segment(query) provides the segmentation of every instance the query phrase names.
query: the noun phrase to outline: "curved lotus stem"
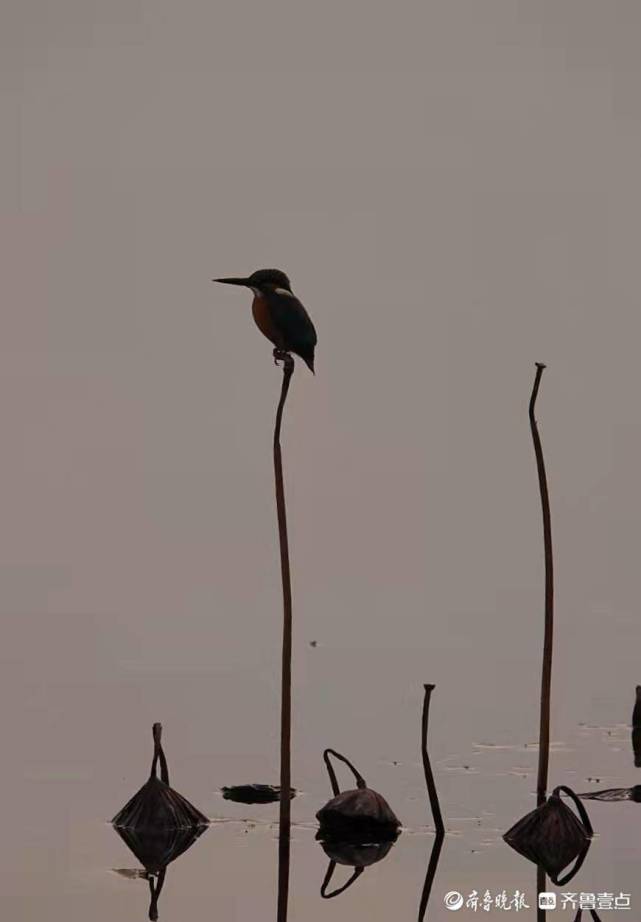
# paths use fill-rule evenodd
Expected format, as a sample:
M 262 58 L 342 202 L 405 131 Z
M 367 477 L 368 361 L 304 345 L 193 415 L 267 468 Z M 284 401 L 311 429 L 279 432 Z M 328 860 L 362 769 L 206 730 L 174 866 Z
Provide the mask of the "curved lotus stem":
M 161 743 L 162 725 L 159 723 L 154 723 L 152 730 L 154 745 L 154 752 L 151 769 L 150 777 L 155 777 L 158 763 L 160 762 L 161 781 L 169 786 L 169 780 L 168 765 Z
M 330 754 L 344 763 L 348 766 L 354 775 L 357 783 L 357 788 L 361 789 L 365 789 L 367 785 L 364 779 L 350 761 L 345 757 L 333 749 L 326 749 L 323 753 L 323 758 L 327 768 L 333 793 L 336 797 L 340 792 L 340 788 L 332 765 L 329 759 Z
M 276 414 L 273 444 L 274 466 L 283 598 L 283 619 L 281 685 L 281 728 L 280 783 L 281 792 L 288 792 L 291 788 L 291 704 L 292 640 L 292 595 L 282 459 L 280 436 L 283 412 L 294 367 L 294 360 L 290 354 L 283 354 L 283 377 L 280 397 Z M 289 884 L 291 812 L 290 798 L 281 795 L 279 817 L 279 844 L 277 922 L 285 922 L 287 915 Z
M 545 802 L 547 791 L 550 739 L 550 718 L 554 612 L 553 558 L 552 547 L 551 519 L 549 493 L 542 446 L 535 415 L 535 407 L 542 373 L 546 366 L 537 362 L 535 379 L 529 405 L 529 418 L 536 459 L 542 510 L 543 524 L 545 570 L 545 624 L 540 713 L 539 758 L 537 785 L 537 801 L 538 806 Z
M 353 873 L 344 885 L 327 894 L 327 889 L 336 867 L 336 862 L 331 860 L 320 890 L 321 898 L 328 899 L 338 896 L 351 886 L 364 871 L 364 867 L 356 867 Z

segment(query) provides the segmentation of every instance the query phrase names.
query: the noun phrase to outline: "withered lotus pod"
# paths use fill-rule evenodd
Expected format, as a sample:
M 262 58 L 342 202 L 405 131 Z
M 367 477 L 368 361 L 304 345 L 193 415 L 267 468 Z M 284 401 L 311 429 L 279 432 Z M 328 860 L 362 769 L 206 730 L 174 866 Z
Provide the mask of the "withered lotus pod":
M 338 795 L 326 804 L 317 814 L 322 829 L 329 837 L 340 839 L 344 836 L 358 842 L 384 839 L 397 836 L 400 823 L 383 797 L 371 789 L 364 788 L 345 791 Z
M 368 788 L 365 781 L 348 759 L 330 748 L 322 753 L 327 767 L 334 796 L 316 815 L 320 825 L 320 837 L 325 840 L 329 839 L 354 842 L 380 842 L 396 838 L 401 824 L 385 799 L 377 792 Z M 357 787 L 341 793 L 329 758 L 330 754 L 347 764 L 356 778 Z
M 246 804 L 266 804 L 280 801 L 281 790 L 279 786 L 275 786 L 264 784 L 247 784 L 221 788 L 223 798 L 234 802 Z M 296 796 L 296 790 L 292 788 L 290 791 L 290 800 Z
M 516 823 L 503 837 L 512 848 L 542 868 L 556 885 L 562 885 L 568 882 L 579 869 L 587 853 L 593 832 L 588 815 L 576 794 L 565 786 L 558 786 L 546 802 Z M 576 806 L 580 820 L 560 797 L 561 791 L 571 797 Z M 564 879 L 560 879 L 560 874 L 571 862 L 576 860 L 576 864 Z
M 169 786 L 169 776 L 167 762 L 161 744 L 162 726 L 157 722 L 153 727 L 154 753 L 149 779 L 112 820 L 113 826 L 136 830 L 147 829 L 156 831 L 164 829 L 189 829 L 208 826 L 209 822 L 206 817 L 181 795 Z M 156 774 L 160 765 L 160 779 Z

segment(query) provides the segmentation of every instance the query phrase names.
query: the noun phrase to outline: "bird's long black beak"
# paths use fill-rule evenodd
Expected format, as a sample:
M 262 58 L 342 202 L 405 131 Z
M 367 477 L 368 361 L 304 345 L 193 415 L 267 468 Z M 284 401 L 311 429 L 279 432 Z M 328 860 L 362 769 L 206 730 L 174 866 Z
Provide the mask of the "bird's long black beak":
M 211 280 L 213 281 L 226 284 L 241 286 L 249 286 L 250 283 L 248 278 L 228 277 L 230 278 L 221 278 Z

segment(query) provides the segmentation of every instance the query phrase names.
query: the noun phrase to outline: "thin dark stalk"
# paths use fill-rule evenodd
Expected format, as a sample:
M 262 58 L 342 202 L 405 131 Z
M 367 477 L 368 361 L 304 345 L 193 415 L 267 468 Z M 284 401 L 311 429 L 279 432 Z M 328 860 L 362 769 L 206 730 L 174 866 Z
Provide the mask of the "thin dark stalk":
M 537 362 L 535 378 L 529 405 L 529 419 L 536 460 L 542 511 L 544 544 L 545 586 L 544 617 L 545 621 L 540 708 L 539 755 L 537 783 L 537 806 L 545 803 L 547 794 L 550 739 L 551 680 L 552 674 L 554 594 L 551 519 L 549 493 L 542 446 L 535 415 L 535 409 L 542 373 L 546 366 Z M 537 894 L 546 890 L 546 876 L 543 868 L 537 867 Z M 545 922 L 547 912 L 537 906 L 537 922 Z
M 432 812 L 437 834 L 444 834 L 445 829 L 439 802 L 433 773 L 428 753 L 427 744 L 429 709 L 431 694 L 435 687 L 433 684 L 424 684 L 425 691 L 422 716 L 422 739 L 421 743 L 423 764 L 426 783 Z
M 283 827 L 279 823 L 279 843 L 278 876 L 277 917 L 277 922 L 287 922 L 290 866 L 290 831 L 283 832 Z
M 433 884 L 438 866 L 445 836 L 444 832 L 437 832 L 435 837 L 423 887 L 419 909 L 418 922 L 424 922 Z
M 276 499 L 279 535 L 283 600 L 282 667 L 281 676 L 281 739 L 280 772 L 279 855 L 277 922 L 285 922 L 287 914 L 289 883 L 291 810 L 289 793 L 291 788 L 291 670 L 292 648 L 292 600 L 290 567 L 280 434 L 284 407 L 294 369 L 294 359 L 287 353 L 283 358 L 283 377 L 280 397 L 276 414 L 273 445 Z
M 162 727 L 160 723 L 155 723 L 152 729 L 154 744 L 154 753 L 151 770 L 151 776 L 155 776 L 157 768 L 158 762 L 160 762 L 160 776 L 163 783 L 169 785 L 169 774 L 167 761 L 161 743 Z
M 529 406 L 529 418 L 536 459 L 542 509 L 545 569 L 545 624 L 540 713 L 539 758 L 537 784 L 537 805 L 544 803 L 547 793 L 550 738 L 550 710 L 553 643 L 554 583 L 550 504 L 548 486 L 542 447 L 535 415 L 535 407 L 541 378 L 545 365 L 537 362 L 537 369 Z
M 166 868 L 163 868 L 159 873 L 156 880 L 153 875 L 149 875 L 148 880 L 150 892 L 150 904 L 148 917 L 151 922 L 155 922 L 159 919 L 158 908 L 158 901 L 164 884 L 166 872 Z
M 427 789 L 436 829 L 436 835 L 421 896 L 418 918 L 419 922 L 423 922 L 427 908 L 443 844 L 445 833 L 445 829 L 428 752 L 427 744 L 429 709 L 431 694 L 436 686 L 432 684 L 424 684 L 425 691 L 422 715 L 421 744 L 424 771 Z
M 632 744 L 634 755 L 634 761 L 635 767 L 641 767 L 641 685 L 636 685 L 636 696 L 632 719 Z
M 536 882 L 537 915 L 537 922 L 546 922 L 547 914 L 545 909 L 538 906 L 539 893 L 546 892 L 546 877 L 545 870 L 539 865 L 537 865 Z

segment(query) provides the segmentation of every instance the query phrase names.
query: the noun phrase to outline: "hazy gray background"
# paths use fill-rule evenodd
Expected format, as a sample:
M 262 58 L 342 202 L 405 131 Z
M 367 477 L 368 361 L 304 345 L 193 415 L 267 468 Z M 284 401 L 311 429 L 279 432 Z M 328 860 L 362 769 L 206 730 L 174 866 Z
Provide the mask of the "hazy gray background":
M 409 824 L 424 821 L 422 806 L 402 805 L 392 759 L 406 766 L 401 785 L 420 791 L 417 738 L 421 684 L 434 681 L 434 754 L 469 765 L 475 742 L 522 744 L 535 738 L 542 629 L 542 555 L 537 485 L 526 413 L 535 360 L 548 362 L 538 409 L 551 486 L 558 589 L 554 740 L 568 740 L 580 722 L 601 726 L 628 721 L 639 670 L 641 412 L 639 351 L 641 6 L 628 0 L 432 0 L 428 3 L 73 0 L 8 0 L 0 16 L 4 151 L 0 173 L 2 253 L 0 523 L 0 716 L 5 806 L 2 889 L 12 920 L 110 918 L 126 896 L 132 918 L 144 917 L 143 892 L 116 878 L 99 907 L 92 890 L 127 854 L 100 821 L 111 816 L 145 777 L 152 721 L 162 720 L 177 785 L 207 812 L 231 816 L 212 794 L 222 784 L 277 779 L 278 669 L 281 611 L 271 456 L 273 413 L 280 381 L 269 343 L 253 328 L 247 293 L 212 285 L 209 279 L 273 265 L 285 269 L 318 326 L 317 376 L 297 367 L 284 433 L 295 596 L 295 781 L 311 795 L 297 802 L 298 817 L 309 822 L 327 790 L 319 755 L 325 744 L 345 749 Z M 449 816 L 502 809 L 500 832 L 531 804 L 532 777 L 497 780 L 481 760 L 480 779 L 439 774 Z M 248 919 L 259 890 L 245 885 L 236 902 L 218 891 L 224 917 Z M 271 908 L 274 851 L 271 839 L 267 865 L 256 859 Z M 498 845 L 492 867 L 523 870 L 523 862 Z M 583 781 L 609 750 L 594 744 L 594 766 L 566 758 Z M 192 854 L 210 868 L 214 829 Z M 626 888 L 607 863 L 595 887 Z M 616 763 L 631 785 L 637 780 L 627 750 Z M 114 857 L 93 849 L 98 827 Z M 369 913 L 391 913 L 378 891 Z

